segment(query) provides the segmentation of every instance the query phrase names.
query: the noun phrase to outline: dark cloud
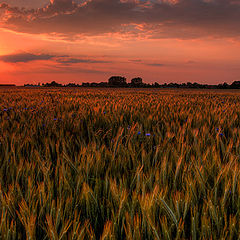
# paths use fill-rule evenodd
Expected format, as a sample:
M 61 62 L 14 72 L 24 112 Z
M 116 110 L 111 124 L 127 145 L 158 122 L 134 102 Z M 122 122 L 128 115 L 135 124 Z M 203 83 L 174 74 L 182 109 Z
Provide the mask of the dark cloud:
M 137 63 L 141 63 L 143 61 L 140 59 L 131 59 L 127 61 L 130 61 L 128 62 Z
M 14 53 L 16 54 L 12 54 L 0 56 L 0 61 L 2 61 L 8 63 L 25 63 L 35 61 L 51 60 L 62 64 L 67 66 L 68 65 L 84 63 L 92 64 L 99 63 L 110 63 L 110 61 L 99 60 L 95 59 L 83 58 L 72 57 L 67 55 L 56 55 L 44 54 L 24 53 Z
M 145 62 L 140 59 L 132 59 L 127 61 L 137 64 L 142 64 L 147 66 L 160 67 L 167 66 L 165 64 L 161 63 L 151 62 L 153 63 L 149 62 L 151 63 L 147 62 Z
M 162 67 L 167 65 L 160 63 L 145 63 L 145 65 L 149 66 L 158 67 Z
M 38 60 L 49 60 L 54 58 L 56 56 L 46 54 L 42 54 L 38 55 L 30 53 L 16 53 L 18 54 L 13 54 L 0 56 L 0 60 L 4 62 L 11 63 L 25 63 Z
M 32 33 L 57 33 L 65 35 L 70 38 L 80 34 L 91 35 L 119 32 L 124 33 L 133 34 L 133 36 L 141 36 L 152 38 L 194 38 L 210 36 L 217 37 L 240 37 L 240 31 L 239 25 L 240 21 L 240 0 L 174 0 L 145 0 L 140 1 L 134 0 L 88 0 L 77 1 L 65 0 L 52 0 L 46 7 L 40 8 L 34 10 L 9 6 L 8 4 L 2 4 L 0 7 L 5 12 L 1 18 L 3 27 L 10 28 L 16 31 Z
M 85 63 L 109 63 L 109 61 L 96 60 L 88 59 L 72 58 L 60 58 L 56 60 L 58 61 L 57 62 L 64 64 L 70 64 Z

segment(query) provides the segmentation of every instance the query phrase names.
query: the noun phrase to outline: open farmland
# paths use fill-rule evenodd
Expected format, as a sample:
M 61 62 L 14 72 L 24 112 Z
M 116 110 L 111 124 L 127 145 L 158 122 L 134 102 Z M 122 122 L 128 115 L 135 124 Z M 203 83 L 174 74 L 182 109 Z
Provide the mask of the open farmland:
M 0 239 L 157 239 L 238 239 L 240 234 L 240 119 L 240 91 L 234 91 L 147 90 L 115 89 L 97 90 L 77 89 L 0 89 Z

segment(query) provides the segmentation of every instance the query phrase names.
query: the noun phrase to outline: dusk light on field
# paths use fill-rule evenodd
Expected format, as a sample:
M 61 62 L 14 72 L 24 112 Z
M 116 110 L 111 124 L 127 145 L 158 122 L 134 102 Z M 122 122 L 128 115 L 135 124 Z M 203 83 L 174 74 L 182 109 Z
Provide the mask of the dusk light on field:
M 240 240 L 240 56 L 240 0 L 6 0 L 0 1 L 0 240 L 178 240 Z

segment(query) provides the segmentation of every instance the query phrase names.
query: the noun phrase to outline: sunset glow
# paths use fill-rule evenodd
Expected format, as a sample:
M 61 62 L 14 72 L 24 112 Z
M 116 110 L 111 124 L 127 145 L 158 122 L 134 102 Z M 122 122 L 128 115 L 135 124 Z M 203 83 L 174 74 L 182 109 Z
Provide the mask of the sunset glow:
M 60 83 L 98 82 L 105 81 L 112 75 L 123 75 L 129 79 L 140 75 L 147 82 L 178 82 L 221 83 L 225 82 L 230 83 L 240 78 L 239 56 L 240 52 L 239 28 L 240 16 L 240 1 L 216 0 L 209 1 L 199 0 L 195 1 L 189 0 L 170 1 L 150 0 L 137 1 L 103 0 L 51 0 L 32 1 L 28 0 L 8 0 L 0 2 L 0 83 L 14 83 L 18 85 L 29 83 L 47 82 L 54 80 Z

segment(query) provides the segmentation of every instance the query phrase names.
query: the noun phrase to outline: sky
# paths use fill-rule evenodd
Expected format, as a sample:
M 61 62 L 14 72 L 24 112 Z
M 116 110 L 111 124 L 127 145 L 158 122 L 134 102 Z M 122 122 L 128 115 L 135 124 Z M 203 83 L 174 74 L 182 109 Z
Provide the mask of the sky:
M 6 84 L 13 83 L 17 85 L 43 83 L 55 81 L 60 83 L 105 82 L 113 75 L 125 76 L 128 82 L 135 77 L 142 77 L 144 82 L 148 83 L 193 82 L 213 84 L 226 82 L 230 83 L 240 79 L 240 0 L 72 0 L 0 0 L 0 84 Z

